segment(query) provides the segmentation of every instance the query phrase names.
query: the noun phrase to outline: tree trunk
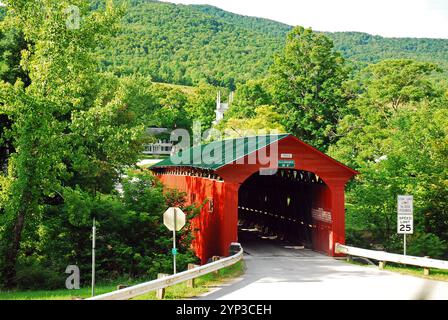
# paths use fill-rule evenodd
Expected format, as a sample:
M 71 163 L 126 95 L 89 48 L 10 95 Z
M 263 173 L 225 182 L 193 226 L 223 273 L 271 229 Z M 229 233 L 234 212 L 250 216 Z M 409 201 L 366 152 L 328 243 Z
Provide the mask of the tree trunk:
M 22 234 L 25 222 L 26 213 L 28 210 L 30 202 L 30 196 L 29 192 L 25 191 L 24 198 L 24 203 L 21 205 L 12 229 L 12 233 L 11 242 L 5 253 L 5 260 L 2 271 L 4 278 L 4 287 L 9 289 L 11 288 L 15 288 L 17 284 L 16 279 L 16 265 L 19 253 Z
M 7 288 L 13 288 L 17 286 L 16 279 L 16 264 L 18 256 L 19 251 L 22 232 L 24 226 L 25 218 L 25 214 L 22 210 L 18 215 L 15 223 L 13 229 L 12 242 L 10 246 L 7 250 L 5 258 L 6 260 L 4 267 L 4 274 L 5 280 L 4 286 Z

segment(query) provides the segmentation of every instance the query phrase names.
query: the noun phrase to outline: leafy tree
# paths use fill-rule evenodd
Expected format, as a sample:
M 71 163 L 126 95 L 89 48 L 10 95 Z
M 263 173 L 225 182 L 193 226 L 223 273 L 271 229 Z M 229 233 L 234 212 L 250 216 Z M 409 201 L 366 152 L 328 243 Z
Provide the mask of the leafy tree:
M 255 116 L 248 118 L 227 118 L 218 124 L 217 128 L 226 133 L 227 137 L 225 138 L 234 137 L 243 137 L 243 136 L 260 134 L 261 131 L 267 134 L 272 133 L 285 133 L 286 131 L 281 122 L 283 116 L 277 113 L 274 106 L 260 106 L 255 109 Z
M 364 69 L 358 77 L 361 82 L 367 90 L 362 98 L 374 102 L 376 106 L 390 107 L 394 110 L 407 103 L 420 101 L 424 99 L 430 99 L 440 95 L 440 90 L 436 90 L 435 84 L 429 76 L 434 73 L 443 71 L 437 65 L 430 63 L 419 62 L 412 60 L 386 60 L 370 66 Z
M 27 49 L 27 44 L 20 29 L 8 25 L 4 23 L 1 31 L 0 32 L 0 80 L 14 84 L 17 79 L 21 79 L 27 86 L 29 83 L 29 77 L 20 65 L 20 51 Z
M 192 87 L 154 83 L 149 88 L 154 105 L 150 108 L 147 108 L 145 115 L 145 122 L 147 126 L 151 126 L 162 127 L 170 129 L 179 128 L 190 130 L 192 126 L 193 121 L 201 121 L 203 130 L 208 129 L 212 124 L 215 117 L 216 99 L 216 95 L 220 88 L 213 87 L 202 82 L 198 87 Z
M 332 42 L 323 34 L 315 33 L 310 29 L 305 29 L 301 27 L 296 27 L 288 35 L 285 49 L 283 54 L 276 56 L 275 61 L 271 69 L 272 96 L 275 104 L 279 106 L 279 112 L 283 114 L 285 118 L 283 122 L 287 130 L 314 146 L 325 150 L 331 142 L 335 141 L 335 129 L 346 101 L 342 87 L 347 75 L 344 65 L 344 60 L 335 50 Z
M 151 116 L 150 126 L 165 128 L 191 128 L 191 121 L 185 109 L 188 102 L 187 96 L 180 90 L 176 88 L 159 85 L 153 86 L 152 94 L 156 100 L 157 106 Z
M 42 205 L 64 201 L 64 191 L 76 180 L 83 180 L 94 168 L 98 174 L 92 174 L 92 179 L 104 175 L 105 170 L 112 175 L 126 163 L 133 163 L 136 158 L 135 150 L 142 130 L 133 124 L 121 122 L 121 115 L 129 113 L 119 94 L 108 100 L 97 99 L 102 85 L 93 53 L 98 43 L 103 41 L 112 32 L 121 13 L 109 2 L 103 11 L 92 11 L 85 1 L 58 1 L 52 0 L 38 1 L 11 0 L 6 2 L 10 15 L 6 21 L 20 27 L 26 41 L 34 45 L 23 51 L 21 63 L 32 82 L 27 88 L 20 81 L 13 85 L 1 83 L 0 94 L 1 103 L 0 112 L 10 118 L 14 126 L 6 132 L 15 149 L 9 160 L 8 176 L 1 180 L 2 203 L 1 207 L 4 212 L 1 230 L 1 272 L 3 283 L 6 287 L 14 286 L 17 259 L 21 248 L 22 233 L 26 225 L 31 234 L 36 231 L 43 212 Z M 66 26 L 68 5 L 78 5 L 82 19 L 78 30 Z M 98 190 L 99 181 L 92 189 L 86 187 L 85 191 L 94 192 Z M 120 149 L 124 144 L 132 147 Z
M 431 73 L 439 70 L 436 65 L 409 60 L 389 60 L 367 67 L 351 82 L 356 84 L 350 86 L 351 96 L 356 97 L 347 107 L 348 113 L 339 124 L 338 135 L 342 136 L 345 142 L 350 139 L 350 143 L 337 144 L 332 150 L 335 155 L 344 157 L 343 162 L 356 168 L 361 164 L 372 161 L 383 155 L 381 147 L 376 144 L 388 138 L 390 119 L 400 110 L 416 103 L 434 99 L 443 95 L 443 91 L 430 79 Z
M 272 98 L 268 90 L 268 82 L 267 78 L 262 80 L 250 80 L 244 84 L 238 86 L 234 96 L 235 96 L 234 101 L 226 114 L 226 117 L 233 118 L 238 118 L 253 117 L 255 114 L 255 109 L 260 106 L 272 104 Z
M 0 32 L 0 80 L 14 84 L 19 79 L 27 86 L 30 81 L 27 74 L 20 65 L 20 51 L 27 48 L 27 44 L 20 29 L 12 25 L 2 22 Z M 6 172 L 7 164 L 7 159 L 10 153 L 14 151 L 14 149 L 10 140 L 6 138 L 5 132 L 12 128 L 12 122 L 6 114 L 0 114 L 0 172 L 2 171 Z M 0 7 L 1 12 L 0 17 L 0 21 L 3 20 L 6 15 L 6 10 L 4 7 Z
M 198 87 L 196 88 L 187 96 L 188 102 L 185 108 L 187 112 L 190 119 L 194 121 L 201 121 L 202 131 L 210 128 L 215 118 L 216 100 L 217 91 L 220 89 L 215 87 L 205 84 L 207 83 L 200 83 Z

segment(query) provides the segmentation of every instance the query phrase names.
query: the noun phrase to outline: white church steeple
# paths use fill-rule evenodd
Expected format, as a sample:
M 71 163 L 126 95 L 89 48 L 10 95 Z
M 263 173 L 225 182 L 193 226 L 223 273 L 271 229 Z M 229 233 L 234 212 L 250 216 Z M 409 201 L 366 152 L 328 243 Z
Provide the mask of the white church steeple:
M 222 92 L 218 91 L 216 103 L 216 111 L 215 109 L 216 118 L 214 122 L 212 123 L 215 125 L 220 122 L 223 118 L 225 113 L 229 108 L 233 101 L 234 95 L 234 93 L 232 92 L 230 93 L 229 98 L 227 103 L 222 103 L 221 100 L 221 93 Z

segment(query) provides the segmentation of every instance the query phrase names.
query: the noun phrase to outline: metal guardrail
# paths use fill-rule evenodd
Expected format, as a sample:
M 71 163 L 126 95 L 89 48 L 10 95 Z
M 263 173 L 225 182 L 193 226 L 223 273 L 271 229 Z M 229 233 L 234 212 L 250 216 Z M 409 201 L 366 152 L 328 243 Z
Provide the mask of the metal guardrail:
M 239 250 L 236 254 L 205 265 L 169 276 L 122 289 L 90 298 L 85 300 L 127 300 L 156 290 L 161 289 L 204 275 L 235 264 L 243 258 L 243 249 L 239 243 L 232 243 L 231 247 L 234 246 L 238 246 Z
M 337 243 L 335 248 L 335 252 L 337 253 L 368 258 L 380 261 L 380 265 L 385 262 L 391 262 L 409 265 L 418 266 L 429 269 L 429 268 L 442 269 L 448 270 L 448 261 L 433 259 L 424 257 L 408 256 L 380 251 L 370 250 L 364 249 L 343 245 Z

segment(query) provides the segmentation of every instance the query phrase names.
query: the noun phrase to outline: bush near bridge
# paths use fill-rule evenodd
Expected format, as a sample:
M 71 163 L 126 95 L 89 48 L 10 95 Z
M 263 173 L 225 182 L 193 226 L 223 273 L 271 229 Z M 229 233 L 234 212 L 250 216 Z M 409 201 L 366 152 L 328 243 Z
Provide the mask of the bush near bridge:
M 163 191 L 163 187 L 151 174 L 138 172 L 131 174 L 122 181 L 123 192 L 108 195 L 99 193 L 95 196 L 90 196 L 78 190 L 66 195 L 64 204 L 57 206 L 47 206 L 43 212 L 43 219 L 36 235 L 28 234 L 22 245 L 25 249 L 18 262 L 17 281 L 17 288 L 21 290 L 34 289 L 60 289 L 64 287 L 65 279 L 68 275 L 64 273 L 66 266 L 72 264 L 77 265 L 80 269 L 82 285 L 89 285 L 91 277 L 91 245 L 92 217 L 96 218 L 97 233 L 96 250 L 96 281 L 103 282 L 123 278 L 136 279 L 140 278 L 155 279 L 159 272 L 172 273 L 172 233 L 162 224 L 162 215 L 168 206 L 180 206 L 187 215 L 187 225 L 178 234 L 178 245 L 179 253 L 177 257 L 178 269 L 185 270 L 188 263 L 198 263 L 197 259 L 190 248 L 192 239 L 190 221 L 197 213 L 198 209 L 193 206 L 185 206 L 185 194 L 172 190 Z

